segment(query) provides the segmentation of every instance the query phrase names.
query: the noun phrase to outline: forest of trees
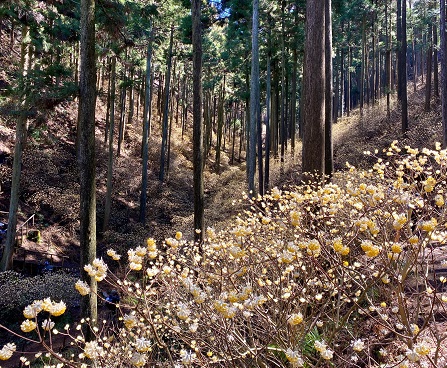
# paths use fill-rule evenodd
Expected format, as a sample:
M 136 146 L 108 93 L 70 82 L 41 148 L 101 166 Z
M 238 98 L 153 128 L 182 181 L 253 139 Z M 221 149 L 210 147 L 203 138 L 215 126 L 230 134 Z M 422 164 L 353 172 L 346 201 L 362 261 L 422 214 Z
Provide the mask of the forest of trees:
M 103 218 L 99 219 L 101 230 L 106 230 L 110 216 L 114 157 L 122 155 L 127 137 L 126 127 L 134 122 L 142 125 L 140 220 L 144 225 L 146 218 L 148 157 L 148 139 L 153 133 L 154 123 L 161 126 L 159 180 L 163 183 L 169 174 L 172 125 L 180 126 L 183 134 L 190 134 L 188 121 L 192 121 L 193 131 L 194 220 L 195 240 L 201 243 L 204 231 L 204 203 L 203 172 L 207 157 L 213 155 L 209 169 L 220 173 L 222 150 L 228 151 L 233 165 L 246 161 L 247 189 L 252 197 L 270 190 L 270 161 L 297 160 L 296 141 L 302 139 L 302 170 L 318 180 L 325 180 L 333 174 L 332 125 L 358 107 L 362 112 L 385 96 L 388 118 L 390 114 L 391 95 L 397 91 L 404 136 L 412 122 L 408 120 L 407 90 L 421 81 L 425 86 L 425 111 L 432 109 L 432 96 L 441 97 L 445 147 L 447 143 L 447 95 L 445 21 L 445 0 L 252 0 L 162 0 L 49 0 L 2 1 L 0 8 L 0 28 L 9 34 L 11 48 L 17 42 L 21 44 L 20 60 L 4 93 L 15 102 L 10 114 L 16 120 L 16 135 L 7 238 L 1 262 L 1 270 L 10 269 L 16 229 L 22 152 L 26 143 L 29 117 L 35 109 L 49 109 L 68 99 L 79 101 L 76 144 L 80 173 L 80 237 L 82 265 L 91 263 L 96 255 L 95 101 L 100 98 L 105 100 L 107 108 L 105 138 L 108 143 L 107 193 Z M 151 106 L 159 110 L 154 115 Z M 94 278 L 90 287 L 95 288 Z

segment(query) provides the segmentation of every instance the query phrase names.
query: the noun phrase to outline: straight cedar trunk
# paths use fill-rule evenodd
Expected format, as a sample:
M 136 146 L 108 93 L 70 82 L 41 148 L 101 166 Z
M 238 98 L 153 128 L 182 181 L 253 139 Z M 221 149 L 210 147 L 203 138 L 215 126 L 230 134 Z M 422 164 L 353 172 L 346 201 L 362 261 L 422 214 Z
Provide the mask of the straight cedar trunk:
M 5 271 L 13 268 L 13 257 L 16 240 L 17 216 L 19 203 L 20 183 L 22 161 L 23 149 L 25 143 L 27 119 L 27 107 L 26 96 L 21 96 L 20 111 L 16 124 L 16 137 L 14 149 L 13 167 L 9 210 L 8 219 L 8 225 L 5 244 L 3 250 L 2 258 L 0 264 L 0 271 Z M 20 69 L 23 76 L 27 74 L 26 68 L 27 42 L 29 31 L 28 26 L 24 25 L 22 27 L 22 39 L 21 50 Z
M 172 125 L 174 110 L 174 105 L 176 78 L 176 65 L 177 59 L 174 60 L 173 73 L 173 83 L 174 87 L 171 90 L 169 114 L 169 123 L 168 134 L 167 149 L 166 170 L 166 175 L 169 176 L 171 151 L 171 143 L 172 129 Z
M 346 94 L 346 100 L 345 104 L 346 109 L 346 113 L 348 117 L 350 116 L 351 106 L 351 87 L 352 77 L 350 68 L 352 63 L 352 49 L 349 45 L 348 50 L 348 54 L 347 56 L 348 60 L 346 68 L 346 77 L 347 81 Z
M 397 41 L 398 45 L 397 54 L 397 97 L 399 102 L 403 101 L 402 100 L 402 85 L 403 87 L 402 80 L 403 75 L 402 62 L 402 43 L 403 39 L 402 30 L 402 0 L 397 0 L 397 17 L 396 21 L 397 27 Z M 406 2 L 406 0 L 403 1 Z
M 280 117 L 279 133 L 280 147 L 280 158 L 282 164 L 285 160 L 285 149 L 287 136 L 286 135 L 286 96 L 287 92 L 286 85 L 286 64 L 285 33 L 285 0 L 282 0 L 281 25 L 282 30 L 281 35 L 281 84 Z
M 151 104 L 152 90 L 152 77 L 151 79 L 152 69 L 151 63 L 152 61 L 152 49 L 153 31 L 152 20 L 150 24 L 151 30 L 147 49 L 146 60 L 145 89 L 145 93 L 143 113 L 143 126 L 142 149 L 142 184 L 140 198 L 140 202 L 139 221 L 144 225 L 146 221 L 147 193 L 148 179 L 148 139 L 150 135 Z
M 278 134 L 279 110 L 279 81 L 277 63 L 276 59 L 273 59 L 272 70 L 273 77 L 272 84 L 272 88 L 273 92 L 271 109 L 271 125 L 270 129 L 271 135 L 271 144 L 274 157 L 277 158 L 278 156 Z
M 447 53 L 446 30 L 446 7 L 445 0 L 440 0 L 440 44 L 441 78 L 441 96 L 442 116 L 443 138 L 443 148 L 445 149 L 447 146 Z
M 338 68 L 336 68 L 337 66 L 332 69 L 337 71 L 334 72 L 336 73 L 335 80 L 335 92 L 334 97 L 333 116 L 333 123 L 337 123 L 338 119 L 339 110 L 340 102 L 340 74 Z M 338 49 L 337 52 L 336 57 L 337 63 L 341 63 L 340 52 Z
M 110 84 L 111 88 L 110 95 L 110 118 L 108 132 L 109 137 L 108 138 L 108 161 L 106 191 L 106 198 L 104 212 L 103 229 L 104 233 L 108 228 L 109 221 L 110 217 L 112 197 L 113 168 L 113 141 L 114 131 L 115 109 L 115 96 L 116 74 L 116 56 L 113 56 L 111 63 L 111 71 Z
M 91 293 L 81 299 L 81 317 L 89 319 L 94 325 L 97 320 L 97 283 L 94 277 L 90 277 L 84 269 L 87 264 L 91 264 L 96 257 L 96 175 L 95 170 L 96 166 L 95 159 L 95 104 L 96 100 L 95 91 L 96 80 L 95 57 L 95 0 L 81 0 L 81 18 L 80 77 L 79 114 L 80 118 L 79 125 L 80 130 L 79 153 L 80 187 L 80 262 L 81 278 L 88 283 L 91 289 Z M 88 342 L 92 337 L 92 332 L 88 328 L 84 336 Z
M 333 92 L 332 79 L 332 71 L 333 67 L 332 62 L 332 31 L 331 8 L 331 0 L 325 0 L 325 130 L 325 137 L 324 141 L 325 145 L 325 152 L 324 156 L 325 164 L 325 170 L 324 174 L 328 177 L 332 176 L 334 166 L 333 159 L 332 127 L 332 119 L 333 111 L 332 96 Z
M 434 96 L 438 98 L 439 96 L 439 77 L 438 79 L 439 74 L 438 61 L 438 41 L 437 28 L 435 24 L 433 24 L 433 41 L 434 45 L 433 52 L 433 92 Z
M 310 180 L 316 180 L 321 179 L 325 172 L 325 94 L 326 77 L 325 72 L 325 1 L 317 0 L 309 0 L 307 3 L 306 14 L 306 29 L 304 83 L 304 120 L 302 162 L 302 169 L 304 173 L 315 174 L 316 176 L 306 176 Z
M 134 70 L 132 67 L 130 74 L 130 83 L 131 83 L 129 87 L 129 103 L 128 101 L 129 107 L 127 122 L 127 125 L 131 125 L 134 114 L 134 109 L 135 111 L 134 104 L 134 87 L 135 89 L 134 82 Z
M 432 84 L 432 62 L 433 46 L 431 40 L 430 41 L 430 45 L 427 51 L 427 67 L 426 78 L 425 99 L 425 105 L 424 107 L 425 111 L 430 111 L 431 94 Z
M 220 173 L 221 152 L 222 148 L 222 140 L 224 120 L 224 105 L 222 87 L 221 89 L 217 109 L 217 122 L 216 145 L 216 156 L 215 160 L 216 170 L 217 173 Z
M 390 29 L 388 25 L 388 0 L 386 0 L 385 5 L 385 12 L 386 34 L 386 43 L 385 48 L 386 48 L 385 71 L 385 77 L 386 81 L 385 86 L 385 90 L 387 105 L 387 119 L 390 120 L 390 114 L 391 92 L 391 54 Z
M 270 172 L 270 160 L 271 138 L 271 130 L 270 126 L 271 120 L 271 60 L 271 23 L 272 19 L 269 14 L 268 21 L 268 39 L 267 62 L 266 97 L 266 119 L 265 152 L 265 162 L 264 189 L 264 193 L 269 190 Z
M 293 50 L 293 63 L 292 80 L 290 108 L 290 127 L 291 149 L 292 155 L 296 154 L 295 153 L 296 127 L 297 103 L 296 95 L 297 93 L 297 80 L 298 58 L 297 54 L 296 43 Z
M 165 83 L 164 94 L 163 107 L 162 130 L 161 156 L 160 161 L 160 166 L 159 179 L 162 183 L 165 179 L 165 172 L 167 151 L 168 137 L 168 127 L 170 87 L 171 72 L 173 43 L 174 28 L 172 25 L 171 30 L 169 48 L 168 55 L 166 76 Z
M 195 241 L 200 247 L 204 237 L 204 194 L 203 173 L 204 169 L 203 144 L 202 102 L 202 58 L 201 13 L 201 0 L 192 0 L 193 50 L 193 151 L 194 193 L 194 235 Z
M 256 153 L 256 142 L 258 136 L 258 143 L 260 151 L 258 151 L 258 158 L 259 162 L 258 171 L 259 184 L 258 182 L 259 193 L 263 195 L 263 180 L 262 157 L 262 140 L 261 136 L 262 132 L 258 131 L 261 127 L 260 116 L 260 95 L 259 72 L 259 0 L 253 0 L 252 38 L 252 57 L 251 68 L 250 91 L 250 110 L 249 133 L 249 145 L 247 165 L 248 175 L 248 185 L 249 195 L 254 196 L 256 192 L 255 183 Z
M 407 24 L 406 20 L 407 16 L 406 7 L 406 0 L 402 1 L 402 10 L 401 29 L 402 37 L 400 54 L 399 65 L 399 71 L 400 79 L 401 87 L 400 85 L 401 93 L 401 128 L 404 135 L 408 130 L 408 112 L 407 89 Z
M 107 96 L 107 105 L 105 122 L 105 126 L 104 143 L 107 144 L 108 138 L 109 121 L 110 117 L 110 113 L 111 93 L 111 74 L 112 64 L 111 60 L 109 60 L 108 67 L 108 75 Z
M 346 101 L 344 97 L 346 95 L 344 94 L 345 88 L 345 73 L 344 69 L 345 57 L 345 49 L 346 48 L 342 47 L 341 48 L 340 54 L 341 52 L 340 61 L 340 96 L 339 103 L 338 116 L 342 117 L 344 116 L 344 112 L 345 110 L 344 105 Z
M 416 50 L 415 29 L 414 24 L 412 20 L 412 24 L 410 26 L 412 30 L 411 42 L 412 44 L 412 53 L 413 73 L 413 91 L 416 92 L 417 90 L 418 69 L 417 66 Z M 413 11 L 413 1 L 409 0 L 409 7 L 411 14 Z M 409 18 L 412 19 L 413 17 Z
M 120 104 L 120 122 L 119 126 L 118 137 L 117 156 L 121 156 L 122 146 L 124 141 L 125 131 L 125 127 L 126 121 L 125 123 L 126 100 L 127 90 L 126 86 L 127 82 L 126 67 L 124 67 L 123 72 L 123 81 L 121 89 Z M 126 47 L 125 58 L 124 64 L 128 63 L 127 62 L 128 56 L 128 51 Z
M 233 108 L 234 110 L 234 115 L 232 123 L 233 128 L 232 135 L 232 147 L 231 162 L 230 160 L 232 166 L 234 163 L 235 153 L 235 149 L 236 131 L 236 124 L 238 117 L 238 105 L 239 104 L 235 103 Z
M 364 96 L 365 88 L 365 74 L 367 66 L 366 67 L 367 62 L 366 53 L 366 15 L 363 15 L 362 20 L 362 60 L 361 65 L 360 86 L 360 116 L 363 116 L 364 100 L 365 100 Z

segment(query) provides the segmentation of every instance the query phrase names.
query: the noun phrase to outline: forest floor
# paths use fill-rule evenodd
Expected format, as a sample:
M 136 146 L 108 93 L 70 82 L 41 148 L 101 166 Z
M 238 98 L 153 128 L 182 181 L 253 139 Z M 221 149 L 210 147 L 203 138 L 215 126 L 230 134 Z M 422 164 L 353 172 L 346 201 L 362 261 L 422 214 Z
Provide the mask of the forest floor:
M 141 115 L 136 114 L 132 124 L 127 126 L 124 151 L 114 159 L 113 202 L 109 229 L 99 235 L 99 255 L 110 247 L 123 251 L 142 243 L 149 236 L 162 240 L 181 230 L 187 239 L 193 239 L 193 193 L 191 123 L 189 123 L 185 136 L 181 137 L 181 127 L 173 126 L 171 142 L 171 158 L 166 182 L 161 183 L 158 179 L 161 134 L 159 117 L 155 115 L 152 121 L 153 132 L 149 144 L 149 174 L 147 218 L 145 226 L 138 222 L 141 179 Z M 41 232 L 40 244 L 24 239 L 22 247 L 45 254 L 38 262 L 53 255 L 52 261 L 61 264 L 63 255 L 71 260 L 70 267 L 75 267 L 78 259 L 78 229 L 79 195 L 78 172 L 74 146 L 77 109 L 77 102 L 65 102 L 51 111 L 46 111 L 30 123 L 30 132 L 23 158 L 20 203 L 19 224 L 23 222 L 32 214 L 36 215 L 35 227 Z M 396 138 L 403 145 L 415 147 L 434 146 L 434 142 L 442 140 L 439 102 L 434 97 L 431 112 L 424 112 L 424 86 L 419 84 L 416 93 L 409 87 L 409 121 L 410 129 L 404 137 L 400 129 L 400 114 L 393 95 L 390 120 L 386 116 L 386 104 L 383 98 L 376 105 L 365 107 L 362 116 L 357 108 L 347 117 L 339 118 L 333 129 L 334 147 L 334 165 L 336 170 L 343 170 L 348 162 L 355 166 L 366 167 L 372 164 L 372 158 L 362 152 L 386 149 Z M 227 148 L 223 150 L 220 173 L 215 173 L 213 149 L 208 157 L 205 172 L 205 224 L 220 229 L 227 225 L 232 217 L 243 209 L 247 204 L 241 200 L 246 187 L 244 151 L 240 160 L 237 156 L 234 165 L 230 164 L 231 148 L 227 142 Z M 8 208 L 15 126 L 12 118 L 2 118 L 0 126 L 0 152 L 5 158 L 0 165 L 0 221 L 5 222 Z M 97 159 L 97 205 L 98 229 L 103 228 L 101 223 L 105 199 L 107 168 L 107 147 L 104 142 L 105 120 L 105 100 L 100 96 L 96 115 Z M 276 158 L 271 159 L 271 186 L 284 187 L 299 183 L 301 167 L 301 142 L 297 141 L 294 155 L 288 150 L 283 164 Z

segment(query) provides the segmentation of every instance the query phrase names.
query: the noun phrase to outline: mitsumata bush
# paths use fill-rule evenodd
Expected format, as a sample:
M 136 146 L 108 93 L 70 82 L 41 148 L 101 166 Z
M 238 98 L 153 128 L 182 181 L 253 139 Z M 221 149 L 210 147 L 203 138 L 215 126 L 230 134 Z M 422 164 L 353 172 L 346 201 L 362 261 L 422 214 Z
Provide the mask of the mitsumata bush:
M 360 170 L 348 164 L 346 170 L 335 174 L 329 183 L 308 182 L 286 190 L 274 189 L 264 197 L 246 198 L 247 210 L 237 216 L 230 227 L 219 233 L 208 227 L 205 242 L 199 246 L 182 238 L 181 232 L 162 242 L 151 239 L 122 255 L 110 248 L 107 259 L 98 259 L 85 270 L 99 281 L 100 288 L 119 291 L 121 299 L 117 306 L 118 322 L 83 320 L 77 325 L 55 330 L 51 321 L 59 304 L 50 300 L 37 301 L 24 308 L 24 332 L 36 329 L 51 357 L 49 366 L 96 367 L 363 367 L 408 367 L 412 366 L 447 367 L 447 331 L 438 328 L 437 319 L 447 314 L 446 278 L 437 274 L 435 269 L 447 267 L 440 251 L 446 242 L 447 151 L 436 148 L 419 150 L 408 147 L 400 149 L 395 141 L 388 150 L 368 154 L 376 157 L 376 164 L 369 170 Z M 56 332 L 71 338 L 74 353 L 62 356 L 52 349 L 49 340 Z M 14 344 L 6 344 L 1 351 L 0 358 L 5 359 L 16 353 Z M 85 341 L 82 324 L 91 325 L 95 336 L 93 340 Z M 75 288 L 84 296 L 90 292 L 87 282 L 79 280 Z M 124 275 L 110 272 L 113 262 L 118 263 L 127 270 Z

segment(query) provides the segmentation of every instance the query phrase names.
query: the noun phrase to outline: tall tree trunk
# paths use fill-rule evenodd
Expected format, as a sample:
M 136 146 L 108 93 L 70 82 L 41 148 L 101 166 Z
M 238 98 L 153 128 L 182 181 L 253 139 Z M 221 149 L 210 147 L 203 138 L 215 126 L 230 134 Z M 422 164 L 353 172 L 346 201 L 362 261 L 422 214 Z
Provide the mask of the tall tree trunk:
M 365 83 L 365 76 L 367 71 L 366 68 L 367 68 L 366 63 L 367 65 L 366 59 L 367 61 L 366 52 L 366 15 L 364 14 L 362 18 L 362 59 L 361 66 L 360 87 L 360 116 L 363 116 L 364 101 Z
M 408 112 L 407 89 L 407 24 L 406 20 L 407 16 L 406 7 L 406 0 L 402 1 L 402 10 L 401 29 L 402 37 L 400 54 L 399 69 L 401 88 L 401 127 L 404 134 L 408 131 Z
M 346 68 L 346 77 L 347 81 L 346 94 L 346 103 L 345 101 L 346 108 L 346 112 L 348 117 L 350 116 L 351 106 L 351 90 L 352 78 L 352 74 L 350 69 L 352 64 L 352 49 L 349 45 L 348 50 L 348 60 Z
M 27 97 L 24 93 L 20 98 L 20 113 L 17 119 L 16 126 L 16 139 L 14 149 L 13 167 L 9 210 L 8 217 L 8 223 L 6 239 L 0 264 L 0 271 L 5 271 L 11 269 L 13 264 L 13 256 L 16 239 L 17 217 L 19 204 L 20 184 L 23 148 L 26 135 L 27 113 Z M 27 73 L 26 64 L 27 45 L 28 39 L 29 29 L 27 25 L 22 25 L 22 33 L 20 67 L 21 74 L 25 77 Z
M 280 147 L 281 145 L 280 157 L 281 163 L 284 163 L 285 157 L 286 133 L 286 96 L 287 92 L 286 85 L 286 60 L 285 37 L 285 0 L 282 0 L 281 23 L 281 81 L 281 97 L 280 104 L 281 102 L 280 111 L 280 124 L 279 128 L 280 132 Z
M 437 28 L 435 24 L 433 24 L 433 45 L 434 43 L 433 52 L 433 93 L 435 97 L 439 98 L 439 78 L 438 57 L 438 39 Z
M 402 96 L 402 86 L 403 88 L 402 79 L 403 75 L 402 62 L 402 44 L 403 40 L 402 31 L 402 0 L 397 0 L 397 20 L 396 18 L 397 33 L 396 31 L 398 47 L 397 50 L 397 75 L 398 79 L 397 84 L 397 94 L 398 102 L 401 102 Z M 406 0 L 403 1 L 406 2 Z
M 107 105 L 105 122 L 105 126 L 104 143 L 107 144 L 108 138 L 108 134 L 110 115 L 111 94 L 111 81 L 112 65 L 111 58 L 107 58 L 110 59 L 108 65 L 108 76 L 107 97 Z
M 446 30 L 446 7 L 445 0 L 440 0 L 440 48 L 441 56 L 440 54 L 441 62 L 441 94 L 442 116 L 443 138 L 443 148 L 445 149 L 447 146 L 447 53 Z
M 159 180 L 163 182 L 165 178 L 166 155 L 167 151 L 168 135 L 168 122 L 170 87 L 171 72 L 173 43 L 174 28 L 175 27 L 171 26 L 171 30 L 169 47 L 168 56 L 166 76 L 164 92 L 163 110 L 162 131 L 161 157 L 160 161 L 160 165 Z
M 201 244 L 204 236 L 204 194 L 203 171 L 204 164 L 203 149 L 202 102 L 202 53 L 201 18 L 201 0 L 192 0 L 193 45 L 193 147 L 194 195 L 194 237 L 196 242 Z
M 107 179 L 106 188 L 106 198 L 104 211 L 103 230 L 104 233 L 108 228 L 109 221 L 110 217 L 112 197 L 113 169 L 113 143 L 114 131 L 115 109 L 115 101 L 116 69 L 116 56 L 113 56 L 111 63 L 111 74 L 110 83 L 111 87 L 110 96 L 110 121 L 108 122 L 109 126 L 108 132 L 109 136 L 108 141 L 109 146 L 108 157 Z
M 95 59 L 95 0 L 81 0 L 81 28 L 80 67 L 80 95 L 79 99 L 80 119 L 79 125 L 80 129 L 79 159 L 80 181 L 80 260 L 81 278 L 87 280 L 92 292 L 81 300 L 81 316 L 90 318 L 92 325 L 97 321 L 97 283 L 94 277 L 90 277 L 84 269 L 87 264 L 91 264 L 96 257 L 96 176 L 95 171 L 96 167 L 95 158 L 95 104 L 96 100 L 95 91 L 96 78 Z M 86 342 L 91 339 L 92 331 L 88 330 L 85 334 Z
M 386 34 L 386 49 L 385 72 L 386 76 L 385 91 L 387 103 L 387 119 L 390 120 L 390 113 L 391 91 L 391 50 L 390 33 L 390 29 L 388 25 L 388 0 L 386 0 L 385 5 L 385 12 Z
M 131 70 L 130 75 L 129 98 L 129 103 L 128 101 L 129 107 L 127 122 L 127 125 L 131 125 L 132 123 L 134 112 L 134 87 L 135 89 L 134 82 L 134 70 L 132 66 Z
M 270 159 L 271 137 L 270 127 L 271 113 L 271 26 L 271 17 L 269 14 L 268 37 L 267 65 L 266 95 L 266 119 L 265 152 L 265 165 L 264 188 L 264 193 L 269 190 L 270 172 Z
M 140 206 L 139 219 L 142 224 L 145 224 L 146 220 L 147 195 L 148 175 L 148 138 L 150 134 L 151 105 L 152 87 L 151 75 L 152 73 L 152 49 L 153 31 L 152 20 L 150 24 L 151 31 L 147 48 L 146 61 L 145 88 L 145 95 L 143 113 L 143 126 L 142 149 L 142 184 L 140 198 Z
M 291 91 L 290 122 L 290 128 L 291 148 L 292 156 L 295 152 L 296 130 L 297 102 L 297 78 L 298 60 L 297 51 L 296 46 L 297 48 L 296 42 L 293 51 L 293 60 L 292 83 Z
M 339 101 L 340 106 L 338 115 L 343 118 L 345 109 L 344 104 L 346 103 L 345 94 L 344 95 L 345 89 L 345 71 L 344 67 L 345 63 L 345 49 L 342 45 L 341 49 L 340 64 L 340 103 Z
M 334 97 L 333 116 L 333 123 L 337 123 L 338 119 L 339 110 L 340 102 L 340 73 L 337 64 L 334 68 L 333 66 L 333 71 L 335 70 L 336 75 L 335 80 L 335 93 Z M 337 63 L 338 65 L 341 61 L 340 54 L 340 50 L 338 49 L 336 53 L 336 57 Z
M 256 152 L 257 130 L 260 124 L 259 85 L 259 4 L 259 0 L 253 0 L 252 36 L 252 55 L 251 68 L 250 91 L 250 116 L 248 133 L 249 131 L 249 144 L 247 165 L 248 175 L 248 188 L 250 196 L 254 196 L 256 192 L 254 177 L 255 177 L 256 157 Z M 259 171 L 259 191 L 263 193 L 262 172 L 262 146 L 261 149 L 261 153 Z
M 430 36 L 430 45 L 427 51 L 427 66 L 426 79 L 425 100 L 425 105 L 424 107 L 425 111 L 430 111 L 431 93 L 432 85 L 432 58 L 433 50 L 432 39 Z
M 320 0 L 308 0 L 306 11 L 306 29 L 304 83 L 305 87 L 304 100 L 304 121 L 302 163 L 302 169 L 304 173 L 316 174 L 321 179 L 325 171 L 325 132 L 324 128 L 325 124 L 325 88 L 326 84 L 325 65 L 325 2 Z M 310 176 L 309 180 L 316 180 L 317 178 Z
M 333 93 L 332 78 L 333 74 L 332 71 L 333 67 L 332 62 L 332 30 L 331 7 L 331 0 L 325 0 L 325 102 L 325 140 L 324 138 L 325 146 L 325 152 L 324 156 L 325 160 L 325 175 L 331 178 L 333 170 L 333 154 L 332 131 L 332 114 L 333 116 L 332 107 L 332 97 Z

